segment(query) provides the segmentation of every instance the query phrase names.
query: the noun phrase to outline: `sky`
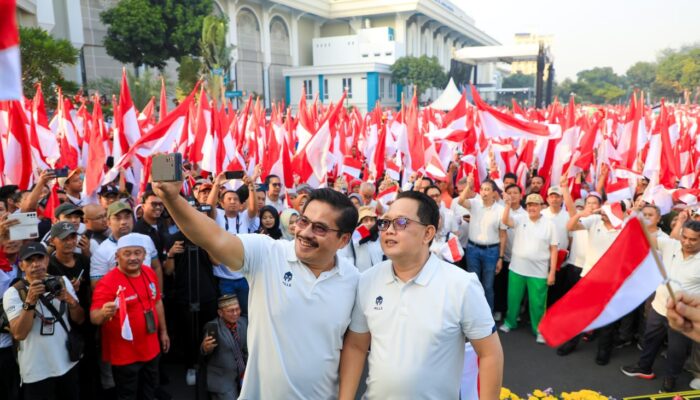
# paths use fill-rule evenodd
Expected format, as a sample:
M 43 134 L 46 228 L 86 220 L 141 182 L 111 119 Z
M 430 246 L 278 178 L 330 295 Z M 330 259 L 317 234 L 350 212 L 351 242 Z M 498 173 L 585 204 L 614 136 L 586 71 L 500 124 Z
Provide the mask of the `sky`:
M 556 80 L 560 82 L 566 78 L 575 78 L 578 71 L 595 67 L 611 66 L 617 74 L 624 74 L 629 67 L 638 61 L 655 61 L 659 51 L 669 47 L 678 48 L 683 45 L 700 43 L 700 0 L 588 0 L 584 1 L 564 0 L 451 0 L 474 19 L 477 27 L 505 45 L 514 43 L 513 37 L 516 32 L 529 32 L 554 35 L 553 51 Z

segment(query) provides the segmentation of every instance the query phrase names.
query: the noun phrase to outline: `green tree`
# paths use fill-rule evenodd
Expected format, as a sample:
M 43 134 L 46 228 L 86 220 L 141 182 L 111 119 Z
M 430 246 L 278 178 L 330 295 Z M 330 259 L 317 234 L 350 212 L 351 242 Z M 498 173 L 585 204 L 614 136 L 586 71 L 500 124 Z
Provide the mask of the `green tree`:
M 145 65 L 162 69 L 170 58 L 178 59 L 185 55 L 199 55 L 198 37 L 201 31 L 203 18 L 212 11 L 212 0 L 121 0 L 116 6 L 101 13 L 100 17 L 103 23 L 108 27 L 104 42 L 108 54 L 124 63 L 133 63 L 136 67 Z
M 669 49 L 662 51 L 658 59 L 658 65 L 656 79 L 653 85 L 653 92 L 656 97 L 681 97 L 685 91 L 697 91 L 700 86 L 700 46 L 696 45 L 682 48 L 678 50 Z
M 577 79 L 575 82 L 570 79 L 565 79 L 558 87 L 555 93 L 560 99 L 567 99 L 572 92 L 577 96 L 577 102 L 585 103 L 602 104 L 612 103 L 623 100 L 627 94 L 627 82 L 625 77 L 617 75 L 610 67 L 598 67 L 581 71 L 577 73 Z
M 640 61 L 631 66 L 626 73 L 626 77 L 630 87 L 633 89 L 638 89 L 646 91 L 650 91 L 653 83 L 656 79 L 657 69 L 657 65 L 654 63 Z
M 434 87 L 442 89 L 447 83 L 447 75 L 445 74 L 436 57 L 428 57 L 424 55 L 420 57 L 401 57 L 391 66 L 392 78 L 393 81 L 402 85 L 417 85 L 418 96 L 428 89 Z
M 176 90 L 176 98 L 180 100 L 184 98 L 193 90 L 196 83 L 202 76 L 201 73 L 203 66 L 202 62 L 197 58 L 189 56 L 185 56 L 180 59 L 178 69 L 177 67 L 178 77 L 178 84 Z
M 535 76 L 531 74 L 523 74 L 522 72 L 518 72 L 510 75 L 504 78 L 501 86 L 504 88 L 534 88 L 535 84 Z
M 204 72 L 207 76 L 208 90 L 212 97 L 218 100 L 222 95 L 221 90 L 224 86 L 224 76 L 228 76 L 231 64 L 231 55 L 232 47 L 226 45 L 227 19 L 215 16 L 208 16 L 204 18 L 200 43 Z
M 77 83 L 66 80 L 61 70 L 64 66 L 73 65 L 77 62 L 78 50 L 74 48 L 68 40 L 52 38 L 44 29 L 19 27 L 22 70 L 23 94 L 28 97 L 34 97 L 36 83 L 41 83 L 46 100 L 52 108 L 56 100 L 55 87 L 61 87 L 66 94 L 77 91 Z

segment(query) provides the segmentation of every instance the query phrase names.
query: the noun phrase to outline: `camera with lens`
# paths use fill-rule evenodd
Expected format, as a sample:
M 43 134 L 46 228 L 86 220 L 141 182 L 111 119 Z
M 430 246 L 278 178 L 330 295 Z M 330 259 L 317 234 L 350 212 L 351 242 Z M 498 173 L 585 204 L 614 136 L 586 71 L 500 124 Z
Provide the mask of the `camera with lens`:
M 212 210 L 212 206 L 208 204 L 201 204 L 197 206 L 197 210 L 204 213 L 208 213 Z
M 42 282 L 45 288 L 46 293 L 51 297 L 56 297 L 60 293 L 63 288 L 63 285 L 60 277 L 52 276 L 47 276 Z

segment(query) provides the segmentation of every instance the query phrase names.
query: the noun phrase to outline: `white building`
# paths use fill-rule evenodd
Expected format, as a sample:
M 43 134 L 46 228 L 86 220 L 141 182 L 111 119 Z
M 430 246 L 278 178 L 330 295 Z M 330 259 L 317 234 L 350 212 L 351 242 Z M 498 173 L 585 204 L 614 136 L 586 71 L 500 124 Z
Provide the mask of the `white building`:
M 449 69 L 453 51 L 465 47 L 498 44 L 496 40 L 474 26 L 474 20 L 448 0 L 214 0 L 214 12 L 229 17 L 228 43 L 234 46 L 231 76 L 236 89 L 261 96 L 269 107 L 271 102 L 284 101 L 288 104 L 297 104 L 304 84 L 311 99 L 316 93 L 322 101 L 338 99 L 346 85 L 353 93 L 348 102 L 364 109 L 371 108 L 378 99 L 385 105 L 395 105 L 402 89 L 389 82 L 389 67 L 395 59 L 405 55 L 414 56 L 427 55 L 436 57 L 445 70 Z M 66 38 L 81 51 L 81 62 L 67 73 L 67 78 L 82 83 L 100 77 L 118 77 L 122 65 L 107 55 L 101 43 L 107 28 L 99 21 L 99 13 L 115 5 L 119 0 L 18 0 L 18 17 L 21 25 L 42 27 L 58 38 Z M 433 99 L 438 93 L 431 93 Z

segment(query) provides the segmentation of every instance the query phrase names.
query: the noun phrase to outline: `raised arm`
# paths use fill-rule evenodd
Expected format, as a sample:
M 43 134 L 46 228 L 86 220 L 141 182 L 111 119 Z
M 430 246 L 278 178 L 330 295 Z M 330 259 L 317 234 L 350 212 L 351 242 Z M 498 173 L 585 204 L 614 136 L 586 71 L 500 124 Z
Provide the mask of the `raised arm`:
M 465 187 L 459 196 L 458 200 L 458 204 L 468 209 L 472 208 L 469 199 L 473 198 L 475 194 L 473 190 L 474 180 L 473 174 L 470 173 L 467 178 L 467 182 Z
M 242 269 L 244 258 L 244 249 L 241 241 L 237 236 L 228 234 L 210 218 L 204 215 L 189 205 L 186 200 L 179 195 L 183 182 L 153 182 L 153 190 L 162 200 L 169 213 L 177 225 L 186 237 L 209 253 L 223 264 L 234 270 Z
M 576 214 L 576 210 L 574 202 L 569 189 L 568 178 L 565 174 L 560 180 L 560 189 L 561 189 L 564 201 L 564 205 L 570 217 L 572 217 Z
M 580 218 L 586 217 L 591 215 L 592 213 L 586 209 L 573 215 L 568 221 L 566 226 L 568 231 L 585 230 L 585 226 L 580 222 Z
M 513 220 L 510 216 L 511 203 L 512 199 L 511 198 L 508 194 L 504 192 L 503 197 L 505 204 L 504 210 L 502 216 L 502 220 L 501 222 L 505 225 L 511 228 L 513 228 L 515 224 Z
M 254 169 L 254 173 L 252 177 L 245 176 L 243 179 L 243 183 L 248 187 L 249 194 L 248 199 L 248 204 L 247 209 L 249 218 L 254 219 L 258 214 L 258 206 L 255 194 L 256 192 L 255 182 L 260 175 L 262 170 L 261 165 L 257 165 Z
M 20 212 L 29 212 L 36 211 L 39 200 L 40 202 L 42 189 L 45 187 L 50 180 L 55 179 L 55 174 L 50 170 L 43 170 L 40 174 L 38 179 L 34 187 L 28 196 L 24 197 L 22 202 L 20 205 Z

